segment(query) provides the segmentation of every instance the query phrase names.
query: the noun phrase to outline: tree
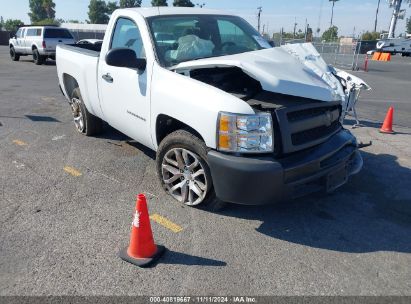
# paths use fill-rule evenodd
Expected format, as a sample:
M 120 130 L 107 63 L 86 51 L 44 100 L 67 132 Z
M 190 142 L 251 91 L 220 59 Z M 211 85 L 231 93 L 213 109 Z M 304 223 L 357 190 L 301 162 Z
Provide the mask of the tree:
M 113 1 L 114 2 L 110 1 L 107 4 L 107 14 L 110 15 L 117 9 L 119 8 L 119 5 L 118 7 L 117 2 Z
M 120 8 L 124 8 L 137 7 L 141 7 L 142 1 L 143 0 L 120 0 Z
M 361 40 L 378 40 L 380 37 L 380 33 L 378 32 L 367 32 L 369 31 L 366 32 L 362 35 Z
M 15 19 L 9 19 L 4 22 L 4 29 L 7 31 L 17 31 L 18 27 L 23 26 L 24 24 L 21 20 Z
M 47 13 L 43 6 L 43 0 L 29 0 L 29 5 L 30 11 L 28 14 L 32 23 L 37 22 L 39 21 L 48 18 Z
M 32 25 L 40 26 L 49 25 L 56 25 L 58 26 L 62 23 L 59 20 L 48 18 L 35 22 L 33 22 Z
M 101 0 L 90 0 L 88 16 L 89 16 L 89 22 L 95 24 L 107 24 L 109 20 L 109 18 L 107 14 L 108 10 L 106 2 Z
M 43 0 L 42 2 L 42 6 L 44 10 L 46 13 L 48 19 L 54 19 L 55 17 L 55 6 L 56 6 L 53 0 Z
M 151 2 L 152 6 L 168 6 L 167 1 L 168 0 L 152 0 Z
M 173 5 L 173 6 L 178 7 L 194 7 L 194 4 L 189 0 L 174 0 Z
M 2 31 L 4 26 L 4 20 L 2 16 L 0 18 L 0 31 Z
M 410 17 L 408 18 L 407 19 L 406 26 L 406 30 L 408 34 L 411 34 L 411 17 Z
M 322 34 L 322 40 L 326 40 L 324 41 L 329 42 L 336 41 L 338 38 L 338 28 L 337 26 L 333 26 L 328 29 Z

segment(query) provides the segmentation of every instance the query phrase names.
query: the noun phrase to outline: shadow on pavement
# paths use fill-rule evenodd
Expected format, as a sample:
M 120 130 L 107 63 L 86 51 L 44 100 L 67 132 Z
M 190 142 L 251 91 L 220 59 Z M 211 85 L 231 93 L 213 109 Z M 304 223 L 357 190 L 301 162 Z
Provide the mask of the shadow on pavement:
M 30 54 L 29 56 L 25 57 L 27 56 L 21 57 L 19 61 L 22 62 L 26 63 L 30 63 L 34 65 L 34 62 Z M 52 66 L 56 66 L 56 61 L 52 60 L 47 60 L 41 65 Z
M 156 156 L 156 153 L 152 150 L 137 142 L 133 140 L 124 134 L 105 123 L 103 132 L 97 136 L 95 137 L 97 138 L 106 139 L 108 143 L 116 146 L 123 147 L 126 145 L 134 149 L 137 149 L 144 153 L 147 156 L 154 160 Z
M 268 236 L 286 241 L 311 247 L 343 252 L 360 253 L 382 251 L 411 252 L 411 201 L 407 186 L 411 178 L 411 170 L 399 165 L 395 156 L 389 155 L 378 155 L 362 152 L 364 159 L 364 169 L 357 175 L 352 177 L 346 185 L 337 190 L 334 194 L 328 195 L 317 194 L 306 198 L 269 206 L 251 206 L 229 205 L 219 214 L 231 217 L 242 218 L 263 221 L 256 231 Z
M 189 265 L 210 266 L 226 266 L 227 264 L 226 262 L 207 258 L 200 257 L 178 252 L 167 250 L 164 256 L 164 257 L 161 258 L 160 263 L 164 264 L 185 265 Z
M 359 119 L 360 123 L 360 126 L 355 128 L 367 127 L 376 128 L 380 129 L 382 125 L 382 122 L 370 121 L 362 119 Z M 345 119 L 344 122 L 344 124 L 346 124 L 350 126 L 350 128 L 356 123 L 355 120 L 351 119 Z
M 373 121 L 363 119 L 359 119 L 360 123 L 361 124 L 357 127 L 355 127 L 352 129 L 357 129 L 363 127 L 368 127 L 372 128 L 379 129 L 382 127 L 383 122 Z M 345 119 L 343 123 L 349 126 L 347 127 L 351 130 L 354 125 L 356 123 L 355 120 L 351 119 Z M 393 128 L 395 132 L 394 135 L 397 134 L 411 134 L 411 133 L 401 132 L 395 131 L 395 128 L 397 126 L 407 128 L 406 126 L 398 124 L 394 124 L 393 127 Z

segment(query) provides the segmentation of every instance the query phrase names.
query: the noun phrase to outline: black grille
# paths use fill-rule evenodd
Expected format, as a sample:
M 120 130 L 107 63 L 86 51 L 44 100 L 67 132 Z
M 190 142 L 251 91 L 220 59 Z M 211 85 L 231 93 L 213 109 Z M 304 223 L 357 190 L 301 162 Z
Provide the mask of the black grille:
M 327 111 L 333 111 L 338 109 L 340 111 L 341 106 L 333 106 L 329 107 L 322 107 L 306 109 L 298 111 L 287 113 L 287 117 L 289 122 L 294 122 L 310 118 L 315 117 L 324 113 Z
M 316 141 L 318 140 L 329 136 L 335 132 L 340 129 L 341 125 L 340 125 L 339 121 L 336 121 L 329 126 L 323 126 L 307 130 L 292 134 L 291 138 L 292 140 L 292 144 L 295 145 L 303 145 L 310 142 Z
M 275 110 L 281 134 L 282 153 L 290 153 L 306 149 L 314 146 L 320 144 L 339 131 L 343 127 L 339 121 L 342 109 L 339 101 L 326 103 L 322 102 L 305 104 L 296 106 L 287 107 L 283 107 Z

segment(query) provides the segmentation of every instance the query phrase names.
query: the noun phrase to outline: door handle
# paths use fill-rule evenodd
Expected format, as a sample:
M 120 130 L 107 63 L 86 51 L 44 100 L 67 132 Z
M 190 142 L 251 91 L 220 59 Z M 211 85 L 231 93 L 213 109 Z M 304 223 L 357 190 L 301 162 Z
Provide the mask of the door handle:
M 102 75 L 102 78 L 106 81 L 110 83 L 113 83 L 113 79 L 109 73 Z

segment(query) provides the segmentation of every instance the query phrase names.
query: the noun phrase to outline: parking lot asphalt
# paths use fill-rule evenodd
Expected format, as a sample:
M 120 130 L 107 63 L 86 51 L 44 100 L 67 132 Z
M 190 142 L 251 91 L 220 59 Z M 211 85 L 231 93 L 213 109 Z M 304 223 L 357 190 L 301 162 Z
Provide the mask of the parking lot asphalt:
M 271 206 L 257 207 L 230 205 L 223 211 L 213 213 L 179 205 L 163 192 L 157 180 L 153 153 L 106 125 L 104 133 L 97 137 L 83 137 L 75 131 L 68 105 L 58 88 L 55 64 L 51 61 L 42 66 L 35 66 L 27 56 L 18 62 L 9 60 L 7 47 L 0 47 L 0 209 L 0 295 L 411 295 L 411 196 L 410 187 L 411 173 L 410 78 L 396 72 L 372 71 L 367 74 L 358 72 L 375 90 L 365 94 L 358 107 L 365 127 L 352 130 L 364 144 L 372 139 L 374 145 L 362 149 L 364 169 L 333 195 L 319 195 Z M 135 200 L 137 193 L 147 194 L 150 213 L 166 218 L 182 229 L 171 229 L 152 221 L 155 240 L 169 249 L 155 268 L 142 269 L 122 261 L 117 255 L 119 250 L 127 245 Z M 393 126 L 398 134 L 388 135 L 377 133 L 386 110 L 385 100 L 395 103 L 399 125 Z

